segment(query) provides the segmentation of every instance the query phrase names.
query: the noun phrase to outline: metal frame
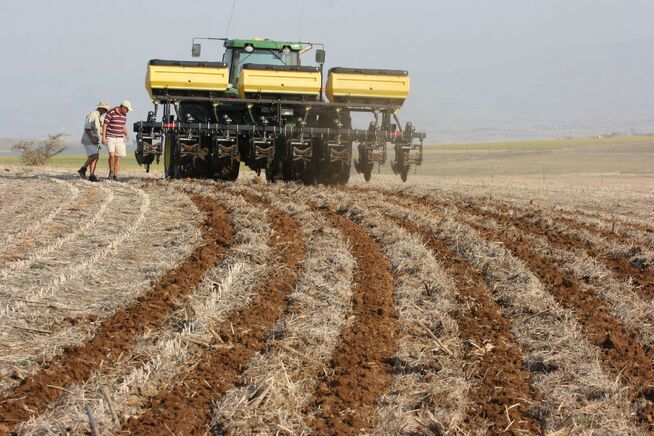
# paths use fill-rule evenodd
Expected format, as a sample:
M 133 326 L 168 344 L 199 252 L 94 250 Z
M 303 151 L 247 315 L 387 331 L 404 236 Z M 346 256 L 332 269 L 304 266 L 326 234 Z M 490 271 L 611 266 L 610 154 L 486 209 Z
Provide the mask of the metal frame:
M 185 101 L 207 102 L 212 103 L 251 104 L 264 104 L 269 105 L 273 104 L 324 107 L 337 107 L 350 109 L 352 111 L 372 112 L 379 111 L 388 111 L 397 112 L 401 106 L 401 103 L 393 104 L 351 103 L 328 102 L 316 100 L 293 100 L 252 98 L 220 97 L 211 95 L 207 96 L 197 96 L 175 95 L 166 94 L 164 95 L 156 95 L 153 101 L 161 104 Z
M 286 126 L 280 127 L 276 126 L 227 124 L 211 123 L 189 123 L 176 121 L 172 123 L 140 121 L 133 124 L 134 132 L 142 132 L 147 129 L 166 131 L 173 130 L 193 130 L 205 134 L 221 132 L 248 133 L 270 133 L 276 135 L 292 136 L 301 134 L 318 135 L 344 135 L 347 140 L 352 140 L 356 142 L 365 142 L 371 139 L 378 140 L 382 140 L 395 143 L 398 139 L 414 139 L 423 140 L 426 138 L 426 134 L 422 132 L 412 132 L 410 138 L 403 133 L 398 136 L 395 131 L 385 130 L 371 130 L 336 128 L 318 128 L 308 127 Z
M 228 97 L 223 93 L 209 93 L 205 95 L 171 95 L 167 89 L 164 94 L 153 96 L 154 110 L 148 116 L 148 120 L 135 122 L 132 129 L 137 133 L 138 148 L 136 153 L 148 153 L 147 168 L 154 158 L 158 162 L 163 149 L 170 146 L 162 144 L 171 134 L 180 142 L 179 157 L 196 159 L 200 155 L 202 138 L 210 137 L 218 159 L 226 159 L 239 163 L 242 157 L 239 153 L 239 135 L 248 138 L 250 151 L 245 163 L 258 173 L 272 163 L 276 153 L 276 139 L 286 137 L 292 162 L 308 165 L 313 159 L 312 137 L 324 141 L 329 151 L 326 155 L 326 165 L 342 163 L 349 165 L 352 158 L 351 143 L 359 143 L 359 161 L 355 160 L 355 168 L 369 180 L 373 166 L 379 167 L 386 162 L 387 145 L 392 145 L 395 150 L 391 168 L 405 180 L 410 166 L 422 164 L 423 144 L 426 134 L 422 132 L 415 132 L 410 122 L 407 129 L 403 130 L 397 115 L 402 101 L 379 101 L 358 103 L 342 102 L 326 102 L 318 98 L 314 100 L 277 98 L 246 98 Z M 196 122 L 192 119 L 179 120 L 181 104 L 201 101 L 211 107 L 215 119 L 218 120 L 217 109 L 221 108 L 249 114 L 251 123 L 234 125 L 228 117 L 220 122 Z M 306 127 L 306 117 L 311 109 L 329 109 L 335 110 L 337 119 L 336 127 Z M 351 112 L 369 112 L 375 117 L 367 129 L 342 128 L 340 113 L 345 110 Z M 284 125 L 286 120 L 281 114 L 283 108 L 301 107 L 305 110 L 304 123 L 301 119 L 298 125 Z M 276 115 L 259 123 L 252 115 L 252 107 L 264 107 L 275 108 Z M 161 110 L 160 121 L 156 121 L 160 104 Z M 161 139 L 157 147 L 147 146 Z M 359 164 L 365 155 L 365 164 Z

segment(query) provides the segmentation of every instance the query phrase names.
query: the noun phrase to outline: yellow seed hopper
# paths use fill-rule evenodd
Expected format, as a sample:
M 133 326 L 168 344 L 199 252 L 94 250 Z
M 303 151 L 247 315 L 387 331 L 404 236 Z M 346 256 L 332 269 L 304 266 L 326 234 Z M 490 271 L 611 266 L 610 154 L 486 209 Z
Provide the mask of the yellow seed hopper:
M 275 96 L 285 96 L 283 98 L 316 100 L 320 94 L 321 84 L 321 76 L 319 67 L 309 66 L 281 66 L 277 65 L 245 64 L 241 70 L 238 81 L 239 94 L 243 98 L 252 97 L 260 95 Z
M 146 88 L 151 97 L 166 95 L 187 95 L 195 93 L 203 94 L 210 93 L 223 94 L 228 87 L 229 77 L 229 71 L 226 64 L 222 62 L 207 62 L 177 61 L 153 59 L 149 61 L 146 77 Z
M 326 89 L 326 95 L 331 102 L 341 102 L 371 104 L 388 104 L 396 106 L 401 106 L 408 95 L 410 87 L 408 72 L 403 70 L 365 69 L 335 67 L 330 69 Z

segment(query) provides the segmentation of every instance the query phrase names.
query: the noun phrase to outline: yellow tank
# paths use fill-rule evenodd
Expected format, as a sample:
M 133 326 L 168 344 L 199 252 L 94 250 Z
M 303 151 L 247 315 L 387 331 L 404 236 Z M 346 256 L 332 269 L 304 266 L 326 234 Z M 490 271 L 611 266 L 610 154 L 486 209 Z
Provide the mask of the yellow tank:
M 155 59 L 149 62 L 146 78 L 146 88 L 152 99 L 157 95 L 169 94 L 174 95 L 181 92 L 200 91 L 223 93 L 227 89 L 229 81 L 229 72 L 226 64 L 222 62 L 200 62 L 159 60 Z
M 241 70 L 238 82 L 239 93 L 242 98 L 246 98 L 260 94 L 275 95 L 282 95 L 287 98 L 295 96 L 300 97 L 308 97 L 314 99 L 319 95 L 321 86 L 321 75 L 318 67 L 306 66 L 286 66 L 245 64 Z
M 408 72 L 403 70 L 358 69 L 337 67 L 330 69 L 326 89 L 326 95 L 331 102 L 344 102 L 374 104 L 382 104 L 401 105 L 408 95 L 410 87 Z

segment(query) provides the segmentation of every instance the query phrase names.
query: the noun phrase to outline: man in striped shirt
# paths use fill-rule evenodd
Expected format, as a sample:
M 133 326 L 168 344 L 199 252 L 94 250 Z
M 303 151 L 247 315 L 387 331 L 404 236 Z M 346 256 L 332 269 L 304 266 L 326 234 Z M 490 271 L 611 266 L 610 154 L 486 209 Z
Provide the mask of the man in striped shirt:
M 130 139 L 126 125 L 127 120 L 126 116 L 128 112 L 132 110 L 132 104 L 125 99 L 120 106 L 112 108 L 106 113 L 102 133 L 102 143 L 107 146 L 109 154 L 109 179 L 116 181 L 120 168 L 120 158 L 126 156 L 126 141 Z

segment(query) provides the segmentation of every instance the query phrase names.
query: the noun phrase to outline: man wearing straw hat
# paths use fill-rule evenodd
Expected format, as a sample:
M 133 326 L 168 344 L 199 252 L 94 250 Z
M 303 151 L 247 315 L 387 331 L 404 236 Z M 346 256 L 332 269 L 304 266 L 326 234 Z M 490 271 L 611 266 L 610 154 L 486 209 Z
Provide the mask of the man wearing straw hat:
M 87 156 L 87 159 L 83 166 L 78 170 L 78 174 L 84 179 L 87 178 L 86 174 L 87 168 L 90 168 L 90 174 L 87 180 L 94 182 L 98 181 L 95 175 L 96 165 L 99 157 L 99 153 L 101 148 L 100 141 L 102 135 L 103 117 L 110 107 L 106 101 L 100 101 L 95 110 L 89 113 L 86 117 L 83 134 L 81 140 L 82 145 L 84 145 Z

